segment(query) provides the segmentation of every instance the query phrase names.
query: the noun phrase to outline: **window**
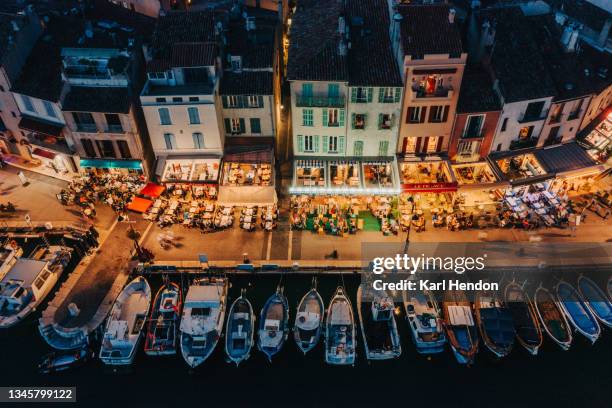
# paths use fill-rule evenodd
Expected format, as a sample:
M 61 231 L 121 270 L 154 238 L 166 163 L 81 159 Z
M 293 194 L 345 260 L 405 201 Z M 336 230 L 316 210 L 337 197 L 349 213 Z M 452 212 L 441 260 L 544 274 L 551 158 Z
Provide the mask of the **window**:
M 379 96 L 378 103 L 398 103 L 400 99 L 401 92 L 401 88 L 383 87 L 385 88 L 379 88 Z
M 156 101 L 156 103 L 164 103 L 166 102 L 166 98 L 164 97 L 159 97 L 155 99 Z
M 361 130 L 365 129 L 367 116 L 366 114 L 352 114 L 352 128 Z
M 314 125 L 313 114 L 313 110 L 311 109 L 303 109 L 302 112 L 303 122 L 303 126 L 312 126 Z
M 473 115 L 469 116 L 467 121 L 462 138 L 474 138 L 482 136 L 482 127 L 484 120 L 484 115 Z
M 548 138 L 546 142 L 548 144 L 552 144 L 560 141 L 559 135 L 560 126 L 554 126 L 556 127 L 551 127 L 549 133 Z
M 166 147 L 167 150 L 171 150 L 176 149 L 176 140 L 174 135 L 170 133 L 165 133 L 164 135 L 164 139 Z
M 313 94 L 313 84 L 311 83 L 303 83 L 302 86 L 302 96 L 309 97 L 311 97 Z
M 429 153 L 436 152 L 437 150 L 438 141 L 439 137 L 429 137 L 428 140 L 426 148 L 426 152 Z
M 407 119 L 407 123 L 422 123 L 425 121 L 426 107 L 420 107 L 416 106 L 418 107 L 410 107 L 408 108 Z
M 116 157 L 114 148 L 113 143 L 111 140 L 97 140 L 96 142 L 98 146 L 98 149 L 102 157 L 107 158 L 114 158 Z
M 389 142 L 387 141 L 379 141 L 379 148 L 378 155 L 381 156 L 387 156 L 388 154 Z
M 97 131 L 97 127 L 94 121 L 92 114 L 87 112 L 73 112 L 73 118 L 75 122 L 77 131 L 86 132 L 93 132 Z
M 183 98 L 181 97 L 173 97 L 172 100 L 173 102 L 178 103 L 179 103 L 183 102 Z
M 354 156 L 362 156 L 363 154 L 363 148 L 364 142 L 362 141 L 355 141 L 354 144 Z
M 535 102 L 529 103 L 524 114 L 523 120 L 536 120 L 540 118 L 545 102 L 543 101 L 539 101 L 541 102 Z
M 351 89 L 351 102 L 358 103 L 364 103 L 371 102 L 372 100 L 373 88 L 357 87 Z
M 415 137 L 408 137 L 404 139 L 404 153 L 415 153 L 416 151 L 416 144 L 417 138 Z
M 168 108 L 160 108 L 158 109 L 160 120 L 160 124 L 163 125 L 172 125 L 170 115 Z
M 345 115 L 344 109 L 323 109 L 323 126 L 336 127 L 340 127 L 344 126 L 344 113 Z
M 47 115 L 51 117 L 57 118 L 57 114 L 52 103 L 48 101 L 43 101 L 44 107 Z
M 132 157 L 127 141 L 123 140 L 118 140 L 117 142 L 117 146 L 122 159 L 131 159 Z
M 260 96 L 256 95 L 248 95 L 247 97 L 247 101 L 248 107 L 255 108 L 262 107 L 262 104 L 260 104 L 260 98 L 264 99 Z
M 308 152 L 313 152 L 315 151 L 314 146 L 314 136 L 310 135 L 307 135 L 303 137 L 303 142 L 304 146 L 303 147 L 303 151 Z
M 203 134 L 198 132 L 192 134 L 193 142 L 195 150 L 196 149 L 203 149 L 205 148 L 204 143 Z
M 90 139 L 81 139 L 81 143 L 85 152 L 86 157 L 90 157 L 91 158 L 96 157 L 96 155 L 93 143 Z
M 233 71 L 240 71 L 241 69 L 241 57 L 239 56 L 231 56 L 231 66 Z
M 501 130 L 502 132 L 506 131 L 507 128 L 508 118 L 504 118 L 502 122 Z
M 457 153 L 460 155 L 466 156 L 470 156 L 477 153 L 480 147 L 480 141 L 462 141 L 458 144 L 458 148 Z
M 105 117 L 107 125 L 108 131 L 111 132 L 122 133 L 123 131 L 123 127 L 121 123 L 120 118 L 118 114 L 105 114 Z
M 378 128 L 379 130 L 383 130 L 383 129 L 387 130 L 392 128 L 392 115 L 390 114 L 379 114 L 379 119 Z
M 250 118 L 250 121 L 251 133 L 256 134 L 260 134 L 261 132 L 261 128 L 260 119 L 258 118 Z
M 327 149 L 329 153 L 337 153 L 338 151 L 338 136 L 329 136 L 328 141 L 328 149 Z
M 197 102 L 199 101 L 199 97 L 189 97 L 189 101 L 192 102 Z
M 231 128 L 231 133 L 237 134 L 240 133 L 244 133 L 244 119 L 238 118 L 232 118 L 230 121 Z
M 200 124 L 200 121 L 199 112 L 197 107 L 188 107 L 188 112 L 190 124 L 194 125 L 195 124 Z
M 149 79 L 166 79 L 166 74 L 163 72 L 149 72 L 148 75 Z
M 429 122 L 441 122 L 442 120 L 443 106 L 431 106 L 429 110 Z
M 36 112 L 36 111 L 30 98 L 31 97 L 29 97 L 25 95 L 21 95 L 21 98 L 23 102 L 25 109 L 26 110 L 32 112 Z
M 519 132 L 519 140 L 526 140 L 530 138 L 534 128 L 534 126 L 526 126 L 522 128 L 521 128 Z
M 339 84 L 328 84 L 328 97 L 331 98 L 337 98 L 339 95 Z
M 502 145 L 500 142 L 497 146 L 496 151 L 501 151 L 502 147 Z

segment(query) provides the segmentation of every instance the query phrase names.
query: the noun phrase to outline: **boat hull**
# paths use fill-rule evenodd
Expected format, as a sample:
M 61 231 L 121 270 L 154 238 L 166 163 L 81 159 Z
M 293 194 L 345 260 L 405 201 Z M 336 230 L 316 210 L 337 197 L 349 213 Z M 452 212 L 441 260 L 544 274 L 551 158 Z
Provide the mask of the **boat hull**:
M 403 300 L 406 317 L 411 334 L 411 337 L 416 349 L 419 354 L 433 354 L 443 352 L 447 343 L 439 308 L 436 301 L 433 297 L 430 292 L 403 291 Z M 418 329 L 423 325 L 422 320 L 429 321 L 425 329 Z M 437 338 L 437 340 L 423 340 L 420 336 L 427 337 Z M 430 328 L 435 324 L 435 330 Z
M 288 302 L 282 291 L 278 290 L 267 301 L 261 311 L 260 320 L 258 330 L 258 340 L 257 345 L 259 350 L 264 353 L 271 363 L 273 357 L 281 351 L 288 337 L 288 332 L 289 310 Z M 274 337 L 278 336 L 278 340 L 276 342 L 268 344 L 264 344 L 263 336 L 268 336 L 271 330 L 265 327 L 267 319 L 272 317 L 271 315 L 272 309 L 276 306 L 281 308 L 280 316 L 278 316 L 279 327 L 275 331 Z
M 232 305 L 229 312 L 226 325 L 225 350 L 227 356 L 229 360 L 238 366 L 240 363 L 248 359 L 254 342 L 255 320 L 255 316 L 250 301 L 242 296 L 241 296 L 235 300 Z M 232 352 L 233 348 L 230 342 L 233 340 L 231 335 L 232 331 L 231 324 L 232 324 L 235 311 L 239 304 L 244 305 L 249 316 L 250 327 L 245 338 L 247 346 L 242 352 Z
M 519 284 L 512 282 L 505 288 L 504 295 L 504 300 L 512 315 L 516 334 L 516 339 L 520 345 L 532 355 L 537 355 L 543 341 L 543 336 L 542 332 L 534 305 L 527 294 Z
M 372 305 L 371 301 L 364 301 L 363 297 L 365 292 L 364 286 L 369 284 L 363 284 L 358 287 L 357 296 L 357 310 L 360 323 L 360 329 L 364 343 L 364 347 L 367 360 L 388 360 L 398 358 L 401 354 L 401 348 L 397 326 L 394 315 L 392 313 L 388 321 L 381 322 L 377 322 L 376 328 L 370 328 L 374 330 L 386 332 L 387 338 L 391 347 L 387 349 L 386 347 L 378 347 L 374 348 L 368 340 L 368 334 L 365 327 L 374 324 L 371 310 L 367 307 Z
M 443 303 L 443 312 L 446 335 L 448 341 L 454 353 L 457 360 L 460 364 L 473 364 L 479 347 L 478 331 L 474 323 L 470 305 L 463 293 L 448 292 Z
M 178 322 L 180 322 L 182 303 L 182 292 L 180 288 L 177 284 L 170 282 L 159 289 L 155 297 L 149 318 L 144 350 L 147 355 L 152 356 L 158 356 L 175 355 L 177 351 L 176 342 L 178 335 Z M 164 318 L 164 323 L 168 325 L 170 330 L 172 330 L 172 341 L 161 342 L 155 341 L 155 332 L 159 324 L 158 320 L 161 314 L 159 310 L 162 294 L 169 290 L 178 296 L 178 304 L 175 311 L 172 314 L 172 319 Z
M 565 282 L 561 282 L 557 286 L 555 291 L 561 308 L 572 325 L 576 330 L 594 344 L 601 334 L 601 329 L 597 320 L 588 306 L 580 296 L 574 287 Z M 583 320 L 588 319 L 589 323 Z
M 600 323 L 609 328 L 612 328 L 612 303 L 603 291 L 590 279 L 582 275 L 578 280 L 578 289 L 592 313 Z
M 357 343 L 355 321 L 351 304 L 342 287 L 339 287 L 328 306 L 326 326 L 325 345 L 326 345 L 325 358 L 326 363 L 333 365 L 351 365 L 355 364 Z M 341 325 L 346 330 L 343 330 L 346 341 L 342 350 L 343 355 L 338 355 L 339 347 L 338 341 L 335 335 L 337 333 L 334 326 L 338 326 L 335 313 L 345 313 L 344 320 Z
M 321 336 L 324 310 L 324 306 L 323 301 L 319 293 L 313 288 L 303 296 L 297 308 L 296 316 L 294 324 L 293 333 L 294 340 L 298 348 L 305 354 L 315 348 L 319 342 Z M 317 328 L 310 330 L 300 328 L 298 322 L 299 314 L 305 306 L 305 303 L 311 301 L 316 302 L 317 306 L 317 311 L 319 315 Z
M 541 287 L 536 290 L 534 297 L 534 305 L 543 330 L 547 333 L 550 338 L 564 350 L 569 350 L 572 343 L 573 339 L 569 324 L 565 315 L 559 304 L 548 290 Z M 555 329 L 565 336 L 562 337 L 553 333 Z

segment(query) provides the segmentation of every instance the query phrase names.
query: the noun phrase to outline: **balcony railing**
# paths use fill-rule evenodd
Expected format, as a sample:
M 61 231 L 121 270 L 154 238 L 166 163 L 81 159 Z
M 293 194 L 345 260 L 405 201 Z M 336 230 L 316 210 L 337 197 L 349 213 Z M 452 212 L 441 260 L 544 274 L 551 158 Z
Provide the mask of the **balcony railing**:
M 451 98 L 453 95 L 453 90 L 452 86 L 446 87 L 439 87 L 434 90 L 435 91 L 430 93 L 426 92 L 424 87 L 415 86 L 417 87 L 412 87 L 412 91 L 415 98 Z
M 97 132 L 97 128 L 96 124 L 86 124 L 80 123 L 76 125 L 76 130 L 80 132 L 85 132 L 92 133 Z
M 124 129 L 123 129 L 122 125 L 107 125 L 106 132 L 109 133 L 124 133 Z
M 296 107 L 326 107 L 343 108 L 345 105 L 345 97 L 343 96 L 332 97 L 326 96 L 306 96 L 298 95 L 296 98 Z
M 510 150 L 515 150 L 528 148 L 535 147 L 537 144 L 537 138 L 529 138 L 527 139 L 523 139 L 515 140 L 511 141 L 510 146 Z
M 462 134 L 461 138 L 464 139 L 471 139 L 480 138 L 484 137 L 484 134 L 482 130 L 481 130 L 477 132 L 472 132 L 466 131 Z
M 541 112 L 532 114 L 528 114 L 524 112 L 519 116 L 518 123 L 525 123 L 543 120 L 547 117 L 548 111 L 543 111 Z

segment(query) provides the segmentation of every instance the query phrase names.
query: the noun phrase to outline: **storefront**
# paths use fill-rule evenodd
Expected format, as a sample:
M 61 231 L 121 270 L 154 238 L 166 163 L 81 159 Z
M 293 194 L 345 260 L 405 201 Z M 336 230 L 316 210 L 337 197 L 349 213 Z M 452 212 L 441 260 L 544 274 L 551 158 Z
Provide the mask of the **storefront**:
M 587 147 L 589 155 L 595 160 L 602 162 L 606 162 L 612 150 L 612 113 L 611 113 L 603 120 L 590 132 L 584 137 L 583 142 Z
M 407 205 L 411 202 L 416 208 L 423 209 L 427 209 L 437 207 L 451 207 L 454 200 L 454 194 L 457 190 L 457 182 L 448 161 L 438 157 L 429 157 L 425 159 L 411 156 L 407 156 L 399 165 L 401 181 L 401 189 L 402 193 L 400 199 L 401 205 Z
M 272 205 L 277 202 L 275 187 L 274 157 L 271 148 L 257 151 L 251 151 L 236 153 L 229 153 L 224 156 L 218 202 L 225 205 L 240 206 L 257 205 L 255 206 Z
M 121 174 L 136 175 L 143 174 L 143 163 L 139 160 L 108 159 L 80 159 L 80 166 L 81 172 L 91 172 L 100 175 L 107 173 L 114 174 Z
M 500 191 L 510 186 L 510 182 L 497 179 L 489 163 L 485 161 L 460 164 L 453 164 L 452 169 L 458 183 L 457 201 L 462 205 L 468 207 L 475 207 L 482 208 L 488 205 L 496 205 L 501 197 Z
M 218 185 L 221 159 L 216 157 L 186 156 L 169 156 L 157 158 L 158 160 L 155 172 L 161 182 L 172 194 L 180 196 L 190 192 L 197 198 L 203 197 L 212 198 L 217 198 L 218 194 Z

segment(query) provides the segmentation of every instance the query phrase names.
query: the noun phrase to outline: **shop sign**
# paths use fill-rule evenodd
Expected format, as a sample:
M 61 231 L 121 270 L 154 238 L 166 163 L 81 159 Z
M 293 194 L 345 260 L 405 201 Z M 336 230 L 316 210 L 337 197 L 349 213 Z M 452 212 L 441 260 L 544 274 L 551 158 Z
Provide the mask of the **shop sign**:
M 406 184 L 402 184 L 402 191 L 405 192 L 453 192 L 457 190 L 457 183 L 408 183 Z

